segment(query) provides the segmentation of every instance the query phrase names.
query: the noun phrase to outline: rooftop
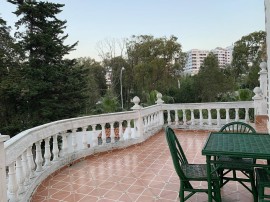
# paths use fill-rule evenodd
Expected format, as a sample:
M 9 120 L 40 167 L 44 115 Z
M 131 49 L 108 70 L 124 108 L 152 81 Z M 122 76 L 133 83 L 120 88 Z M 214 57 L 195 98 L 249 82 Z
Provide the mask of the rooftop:
M 115 201 L 134 202 L 159 201 L 166 202 L 179 201 L 178 195 L 179 187 L 179 179 L 174 169 L 163 129 L 161 131 L 144 142 L 124 149 L 118 149 L 89 156 L 69 166 L 63 168 L 53 174 L 39 185 L 30 202 L 96 202 L 111 202 Z M 182 130 L 175 130 L 179 140 L 190 163 L 206 163 L 205 157 L 200 154 L 205 141 L 210 131 Z M 237 201 L 249 202 L 253 201 L 252 194 L 237 182 L 230 182 L 221 189 L 222 200 L 226 202 Z M 201 193 L 195 195 L 188 200 L 190 201 L 207 201 L 207 194 Z M 208 186 L 204 183 L 199 182 L 193 186 Z M 258 126 L 256 129 L 263 132 L 266 128 Z

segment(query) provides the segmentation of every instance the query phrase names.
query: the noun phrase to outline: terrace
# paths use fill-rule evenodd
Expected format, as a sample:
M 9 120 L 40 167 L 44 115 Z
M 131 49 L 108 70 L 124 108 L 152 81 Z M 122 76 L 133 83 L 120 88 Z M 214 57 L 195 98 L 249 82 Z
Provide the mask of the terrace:
M 253 101 L 239 102 L 164 104 L 162 100 L 162 95 L 158 93 L 156 105 L 144 108 L 139 105 L 140 101 L 138 97 L 133 98 L 134 105 L 131 111 L 82 117 L 58 121 L 39 126 L 22 132 L 11 139 L 7 136 L 0 134 L 0 161 L 5 163 L 0 164 L 0 195 L 1 201 L 19 202 L 32 201 L 30 202 L 86 201 L 178 201 L 179 180 L 174 170 L 163 130 L 164 126 L 169 125 L 174 128 L 190 163 L 205 163 L 205 158 L 201 154 L 202 147 L 210 131 L 218 130 L 224 124 L 235 120 L 249 123 L 255 127 L 258 132 L 267 132 L 269 127 L 267 122 L 269 107 L 267 99 L 268 93 L 267 64 L 262 62 L 260 74 L 260 87 L 255 88 Z M 238 183 L 231 182 L 221 190 L 223 201 L 252 201 L 252 195 Z M 270 2 L 265 0 L 266 14 L 266 31 L 270 34 Z M 207 201 L 207 194 L 196 194 L 189 201 Z M 270 45 L 266 50 L 270 55 Z M 199 183 L 194 186 L 207 186 Z M 270 38 L 267 34 L 268 45 Z
M 263 63 L 260 78 L 262 87 L 255 89 L 254 101 L 217 103 L 169 104 L 164 104 L 161 93 L 157 95 L 156 105 L 144 108 L 139 105 L 140 100 L 137 96 L 133 100 L 134 104 L 132 111 L 81 117 L 53 122 L 24 131 L 11 139 L 5 142 L 1 158 L 5 160 L 7 173 L 3 172 L 2 189 L 7 183 L 7 194 L 9 201 L 30 201 L 34 202 L 41 201 L 146 201 L 150 200 L 169 201 L 178 201 L 179 180 L 175 174 L 163 131 L 164 126 L 169 125 L 177 130 L 181 143 L 185 149 L 190 162 L 205 163 L 205 158 L 201 156 L 201 148 L 210 130 L 217 130 L 224 124 L 234 120 L 247 122 L 255 126 L 258 131 L 266 132 L 266 117 L 263 113 L 266 109 L 265 99 L 261 90 L 264 84 L 263 79 L 265 75 L 265 63 Z M 224 200 L 238 199 L 251 200 L 251 195 L 240 185 L 233 183 L 223 188 L 223 196 Z M 198 195 L 190 199 L 201 201 L 208 195 Z M 0 138 L 6 138 L 3 134 Z

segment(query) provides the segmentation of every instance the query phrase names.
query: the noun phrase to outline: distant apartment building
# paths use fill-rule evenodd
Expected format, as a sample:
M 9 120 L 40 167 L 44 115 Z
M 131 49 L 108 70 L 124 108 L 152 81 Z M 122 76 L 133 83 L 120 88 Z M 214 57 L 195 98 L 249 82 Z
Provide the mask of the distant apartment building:
M 210 51 L 209 50 L 205 50 L 193 49 L 187 52 L 187 59 L 186 64 L 184 68 L 184 75 L 194 75 L 198 73 L 203 62 L 210 52 L 214 53 L 217 57 L 218 59 L 219 65 L 221 68 L 225 66 L 226 65 L 231 63 L 232 59 L 233 46 L 231 46 L 224 48 L 218 47 Z

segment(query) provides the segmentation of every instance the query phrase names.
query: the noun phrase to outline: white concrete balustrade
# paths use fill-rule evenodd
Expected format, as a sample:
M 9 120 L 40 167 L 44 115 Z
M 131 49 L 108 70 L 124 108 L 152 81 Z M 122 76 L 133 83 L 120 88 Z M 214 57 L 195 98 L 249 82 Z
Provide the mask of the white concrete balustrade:
M 111 150 L 117 148 L 122 148 L 142 142 L 159 131 L 166 125 L 176 128 L 203 130 L 219 129 L 224 124 L 234 121 L 239 121 L 248 122 L 253 121 L 255 116 L 265 114 L 266 99 L 265 88 L 265 66 L 263 64 L 260 79 L 261 86 L 256 88 L 255 87 L 253 101 L 233 102 L 197 103 L 171 104 L 164 104 L 161 93 L 157 93 L 157 98 L 156 105 L 144 108 L 139 105 L 140 101 L 139 97 L 134 97 L 132 111 L 88 116 L 57 121 L 26 130 L 20 133 L 7 141 L 8 137 L 0 134 L 0 161 L 5 163 L 0 164 L 0 173 L 1 179 L 0 196 L 1 202 L 24 202 L 29 200 L 31 195 L 40 183 L 50 175 L 61 168 L 69 165 L 75 161 L 95 153 Z

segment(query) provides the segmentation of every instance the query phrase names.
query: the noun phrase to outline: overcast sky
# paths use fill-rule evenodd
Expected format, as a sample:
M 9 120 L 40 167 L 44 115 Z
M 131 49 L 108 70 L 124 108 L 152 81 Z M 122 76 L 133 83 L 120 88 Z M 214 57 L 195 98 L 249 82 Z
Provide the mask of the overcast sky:
M 184 52 L 194 48 L 211 50 L 217 47 L 226 47 L 231 45 L 242 37 L 255 31 L 265 30 L 264 0 L 113 0 L 52 0 L 49 2 L 61 3 L 65 4 L 63 11 L 58 17 L 63 20 L 67 20 L 67 26 L 66 33 L 70 34 L 66 43 L 69 44 L 79 41 L 78 49 L 71 53 L 69 57 L 90 57 L 99 60 L 97 48 L 97 43 L 109 39 L 116 39 L 129 38 L 133 35 L 152 35 L 155 37 L 169 37 L 172 35 L 178 37 L 178 41 L 182 46 Z M 16 16 L 11 12 L 15 11 L 15 6 L 5 1 L 7 0 L 0 0 L 0 16 L 7 21 L 8 25 L 12 26 L 16 20 Z

